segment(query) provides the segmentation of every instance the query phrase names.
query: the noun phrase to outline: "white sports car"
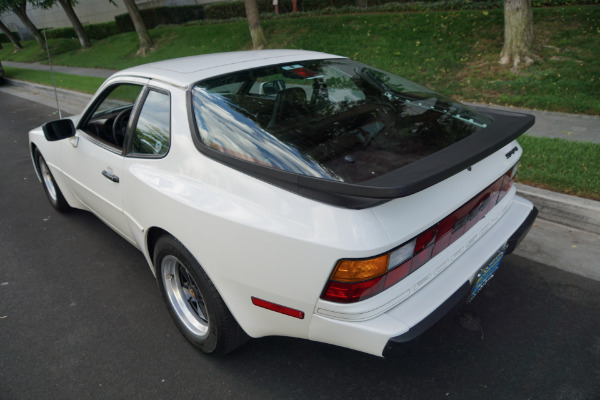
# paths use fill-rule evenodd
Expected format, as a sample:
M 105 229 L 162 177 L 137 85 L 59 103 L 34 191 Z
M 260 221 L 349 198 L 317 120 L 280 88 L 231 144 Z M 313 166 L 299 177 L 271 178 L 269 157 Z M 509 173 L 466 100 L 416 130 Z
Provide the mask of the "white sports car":
M 60 211 L 77 208 L 90 211 L 144 253 L 175 323 L 188 340 L 205 353 L 227 354 L 251 337 L 282 335 L 324 342 L 378 355 L 421 334 L 459 302 L 472 300 L 497 269 L 503 255 L 511 252 L 535 220 L 537 210 L 530 202 L 515 195 L 513 180 L 522 151 L 515 139 L 535 123 L 533 116 L 470 108 L 405 79 L 344 57 L 308 51 L 269 50 L 204 55 L 146 64 L 114 74 L 101 87 L 81 115 L 48 123 L 30 132 L 30 148 L 34 166 L 52 205 Z

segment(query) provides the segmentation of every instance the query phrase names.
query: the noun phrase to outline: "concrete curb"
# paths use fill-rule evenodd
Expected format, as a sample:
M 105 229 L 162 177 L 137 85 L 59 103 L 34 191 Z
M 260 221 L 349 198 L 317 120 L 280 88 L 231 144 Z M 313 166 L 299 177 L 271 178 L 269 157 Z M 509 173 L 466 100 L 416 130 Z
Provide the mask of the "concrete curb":
M 600 235 L 600 202 L 559 193 L 521 184 L 516 184 L 517 191 L 519 195 L 533 202 L 539 210 L 539 218 L 573 228 Z
M 53 87 L 24 81 L 13 79 L 5 79 L 8 87 L 23 88 L 29 93 L 15 94 L 46 105 L 50 107 L 56 108 L 56 101 Z M 56 92 L 62 112 L 69 114 L 80 114 L 93 96 L 89 94 L 65 89 L 57 88 Z
M 104 78 L 106 79 L 118 71 L 116 70 L 96 68 L 74 67 L 55 65 L 43 64 L 39 62 L 33 63 L 19 62 L 3 61 L 3 66 L 8 67 L 26 69 L 49 72 L 52 70 L 54 72 L 74 75 Z

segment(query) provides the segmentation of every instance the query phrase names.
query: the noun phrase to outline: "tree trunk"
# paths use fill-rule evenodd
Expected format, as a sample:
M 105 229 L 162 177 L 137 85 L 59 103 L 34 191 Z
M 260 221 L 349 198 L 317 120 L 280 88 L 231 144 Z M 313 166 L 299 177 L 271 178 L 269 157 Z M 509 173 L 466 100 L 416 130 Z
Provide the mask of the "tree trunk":
M 21 50 L 22 46 L 19 41 L 12 33 L 6 25 L 4 25 L 0 20 L 0 28 L 12 43 L 15 49 L 15 52 Z
M 534 62 L 531 57 L 533 53 L 533 20 L 531 0 L 504 0 L 504 45 L 501 54 L 500 64 L 507 65 L 511 65 L 516 68 L 521 62 L 528 66 Z
M 75 13 L 70 0 L 57 0 L 60 4 L 65 12 L 79 39 L 81 47 L 85 49 L 90 47 L 91 43 L 80 21 Z
M 137 53 L 144 56 L 150 51 L 152 44 L 150 37 L 140 13 L 136 5 L 134 0 L 123 0 L 125 5 L 132 20 L 133 24 L 138 36 L 140 43 L 140 47 Z
M 46 42 L 36 27 L 26 14 L 26 2 L 22 2 L 20 5 L 16 5 L 11 8 L 14 13 L 18 17 L 28 30 L 34 37 L 39 44 L 42 49 L 46 50 Z
M 248 22 L 250 32 L 253 44 L 253 49 L 261 49 L 265 47 L 267 43 L 260 20 L 260 17 L 258 9 L 256 0 L 245 0 L 245 6 Z

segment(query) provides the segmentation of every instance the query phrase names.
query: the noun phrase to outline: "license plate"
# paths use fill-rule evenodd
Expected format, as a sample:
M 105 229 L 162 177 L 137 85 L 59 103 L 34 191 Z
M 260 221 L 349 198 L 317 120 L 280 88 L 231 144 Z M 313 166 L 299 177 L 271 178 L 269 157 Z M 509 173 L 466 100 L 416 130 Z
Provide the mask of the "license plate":
M 489 262 L 489 263 L 481 268 L 478 273 L 467 302 L 473 301 L 473 299 L 491 278 L 493 277 L 501 262 L 506 250 L 506 244 L 498 252 Z

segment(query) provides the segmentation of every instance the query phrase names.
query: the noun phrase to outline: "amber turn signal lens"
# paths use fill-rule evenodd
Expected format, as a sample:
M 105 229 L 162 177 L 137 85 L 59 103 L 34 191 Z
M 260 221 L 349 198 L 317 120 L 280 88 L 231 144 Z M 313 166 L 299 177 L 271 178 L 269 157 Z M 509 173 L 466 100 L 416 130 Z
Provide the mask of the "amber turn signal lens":
M 385 274 L 388 266 L 389 254 L 385 254 L 375 258 L 362 260 L 343 260 L 339 261 L 332 275 L 331 280 L 342 282 L 356 282 L 368 280 Z

